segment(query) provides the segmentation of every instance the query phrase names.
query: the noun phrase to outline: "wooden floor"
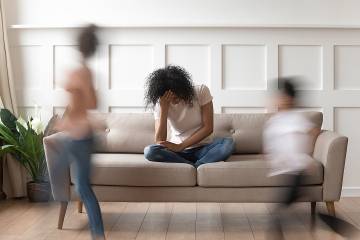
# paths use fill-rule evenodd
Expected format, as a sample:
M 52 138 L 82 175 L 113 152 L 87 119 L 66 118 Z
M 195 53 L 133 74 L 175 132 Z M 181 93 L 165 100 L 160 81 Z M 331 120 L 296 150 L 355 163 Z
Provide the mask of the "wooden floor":
M 268 239 L 268 233 L 269 219 L 272 213 L 273 204 L 253 203 L 234 204 L 230 203 L 221 204 L 217 203 L 101 203 L 107 239 L 111 240 L 132 239 L 145 240 L 152 239 L 157 240 L 161 239 L 178 240 L 218 240 L 228 239 L 241 240 Z M 66 216 L 63 230 L 56 230 L 59 207 L 58 203 L 34 204 L 28 203 L 27 200 L 0 201 L 0 240 L 76 240 L 91 239 L 88 230 L 86 213 L 77 213 L 77 203 L 70 203 Z M 291 211 L 291 219 L 287 221 L 284 228 L 286 239 L 317 239 L 321 240 L 332 239 L 344 239 L 333 233 L 319 222 L 313 233 L 310 229 L 310 204 L 296 204 Z M 337 215 L 360 228 L 360 198 L 343 198 L 336 206 Z M 317 209 L 325 212 L 325 204 L 319 204 Z

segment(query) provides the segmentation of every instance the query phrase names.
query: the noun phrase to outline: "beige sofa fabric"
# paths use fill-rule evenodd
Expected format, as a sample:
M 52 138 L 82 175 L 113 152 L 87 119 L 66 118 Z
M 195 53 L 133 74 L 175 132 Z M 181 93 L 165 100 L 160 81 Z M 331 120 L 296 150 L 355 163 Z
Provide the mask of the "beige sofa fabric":
M 129 114 L 107 113 L 105 114 L 94 114 L 93 118 L 99 120 L 106 130 L 98 134 L 98 149 L 93 158 L 93 169 L 91 180 L 94 190 L 101 201 L 203 201 L 234 202 L 278 202 L 282 191 L 286 190 L 287 181 L 283 177 L 273 178 L 267 178 L 268 166 L 261 154 L 262 149 L 262 133 L 265 122 L 271 116 L 267 114 L 215 114 L 214 137 L 233 137 L 236 143 L 236 153 L 225 162 L 202 165 L 198 170 L 189 165 L 177 163 L 159 163 L 147 161 L 143 155 L 143 148 L 154 142 L 154 120 L 152 114 Z M 317 167 L 316 175 L 308 179 L 303 188 L 308 194 L 308 198 L 303 201 L 337 201 L 340 197 L 347 145 L 347 138 L 333 132 L 323 131 L 316 141 L 313 157 Z M 70 169 L 59 169 L 55 161 L 47 140 L 61 138 L 61 132 L 44 138 L 46 157 L 54 198 L 58 201 L 67 201 L 76 196 L 70 182 Z M 320 128 L 322 124 L 322 113 L 316 112 L 303 113 Z
M 257 154 L 262 153 L 262 139 L 263 129 L 267 120 L 271 117 L 271 114 L 215 114 L 214 121 L 214 137 L 232 137 L 235 142 L 235 153 L 240 154 Z M 304 112 L 303 114 L 307 117 L 319 128 L 321 128 L 323 117 L 322 112 Z
M 110 113 L 96 113 L 92 116 L 102 123 L 106 129 L 102 134 L 98 134 L 98 143 L 97 152 L 143 153 L 144 147 L 154 143 L 154 119 L 151 113 L 142 114 Z M 264 125 L 271 114 L 214 114 L 214 137 L 232 137 L 235 141 L 235 153 L 242 154 L 258 154 L 262 152 L 262 136 Z M 322 124 L 322 113 L 318 112 L 303 112 L 314 124 L 320 128 Z
M 111 186 L 93 186 L 93 188 L 100 201 L 109 202 L 117 201 L 130 202 L 279 202 L 284 192 L 289 188 L 284 187 L 270 188 L 272 187 L 223 188 L 214 188 L 192 187 L 133 187 Z M 302 187 L 301 190 L 304 193 L 305 197 L 297 201 L 322 201 L 322 186 L 310 186 Z M 72 189 L 72 199 L 77 200 L 78 199 L 73 186 Z
M 146 146 L 154 143 L 154 119 L 152 114 L 148 113 L 143 114 L 119 113 L 94 113 L 92 115 L 96 122 L 97 122 L 105 128 L 104 133 L 97 133 L 97 152 L 122 153 L 143 153 L 143 151 Z
M 224 137 L 224 136 L 233 138 L 235 142 L 235 153 L 242 154 L 249 154 L 253 153 L 257 154 L 262 152 L 262 138 L 263 128 L 266 121 L 271 115 L 269 114 L 222 114 L 220 115 L 216 114 L 214 120 L 214 136 Z
M 323 195 L 324 201 L 336 201 L 340 199 L 343 177 L 348 138 L 340 135 L 336 133 L 329 131 L 323 131 L 319 136 L 316 142 L 313 157 L 322 162 L 324 166 L 324 179 L 323 188 L 324 190 Z
M 196 186 L 196 169 L 192 166 L 188 164 L 176 163 L 168 163 L 150 162 L 144 158 L 143 154 L 113 154 L 109 153 L 101 154 L 93 154 L 92 166 L 91 183 L 95 185 L 132 186 Z M 74 179 L 74 171 L 71 171 L 71 179 Z
M 43 139 L 47 165 L 48 168 L 49 178 L 52 190 L 54 201 L 68 201 L 70 198 L 70 171 L 69 167 L 65 164 L 59 164 L 56 160 L 59 158 L 54 158 L 54 154 L 58 154 L 52 146 L 60 146 L 67 137 L 61 132 L 48 136 Z
M 198 168 L 197 181 L 199 186 L 206 187 L 266 187 L 289 186 L 289 178 L 283 175 L 281 175 L 270 177 L 268 175 L 270 169 L 267 161 L 263 159 L 263 155 L 232 155 L 228 161 L 202 165 Z M 323 165 L 318 161 L 314 160 L 315 174 L 307 177 L 303 185 L 313 185 L 322 184 L 323 180 Z

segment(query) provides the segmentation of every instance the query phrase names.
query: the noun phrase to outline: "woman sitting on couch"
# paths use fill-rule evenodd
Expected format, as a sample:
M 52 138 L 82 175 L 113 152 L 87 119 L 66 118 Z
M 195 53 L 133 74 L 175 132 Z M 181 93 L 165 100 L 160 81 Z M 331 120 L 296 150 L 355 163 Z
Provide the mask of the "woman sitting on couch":
M 194 86 L 189 73 L 184 69 L 178 66 L 169 66 L 155 71 L 147 78 L 145 99 L 147 106 L 151 105 L 154 111 L 155 123 L 155 144 L 148 146 L 144 149 L 144 154 L 147 159 L 151 161 L 162 162 L 187 163 L 197 167 L 203 164 L 226 160 L 232 153 L 234 148 L 234 143 L 232 138 L 218 138 L 212 141 L 213 123 L 213 108 L 212 97 L 207 86 L 204 85 Z M 171 128 L 171 139 L 167 142 L 167 126 L 168 120 Z

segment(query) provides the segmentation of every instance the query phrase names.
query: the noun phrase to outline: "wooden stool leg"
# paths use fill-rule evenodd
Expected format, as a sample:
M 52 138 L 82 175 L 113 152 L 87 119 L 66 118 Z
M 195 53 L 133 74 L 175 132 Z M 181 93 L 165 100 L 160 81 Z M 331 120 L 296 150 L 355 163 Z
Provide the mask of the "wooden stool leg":
M 78 213 L 82 213 L 83 211 L 83 202 L 82 201 L 78 201 L 77 205 L 78 203 L 77 207 L 78 205 Z
M 311 202 L 311 215 L 314 216 L 316 212 L 316 202 Z
M 64 220 L 68 204 L 68 202 L 61 202 L 60 205 L 61 203 L 60 208 L 60 210 L 58 222 L 58 229 L 62 229 L 63 227 Z
M 330 215 L 335 216 L 335 207 L 334 202 L 326 202 L 326 204 L 327 210 Z

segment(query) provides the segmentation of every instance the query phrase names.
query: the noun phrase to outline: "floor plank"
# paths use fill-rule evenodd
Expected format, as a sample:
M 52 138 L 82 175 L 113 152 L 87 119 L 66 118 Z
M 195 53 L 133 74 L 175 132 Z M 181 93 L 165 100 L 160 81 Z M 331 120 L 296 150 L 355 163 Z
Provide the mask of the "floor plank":
M 224 235 L 222 221 L 220 205 L 219 203 L 197 203 L 197 207 L 196 228 L 196 240 L 224 240 Z
M 269 239 L 269 228 L 272 218 L 276 216 L 274 210 L 275 204 L 253 203 L 126 203 L 117 202 L 115 203 L 100 203 L 101 207 L 107 240 L 163 240 L 244 240 L 256 240 Z M 76 202 L 70 203 L 65 218 L 63 230 L 57 230 L 57 224 L 59 209 L 59 204 L 55 202 L 47 203 L 30 203 L 26 200 L 12 200 L 0 202 L 0 239 L 13 240 L 86 240 L 91 239 L 88 223 L 87 214 L 77 212 Z M 320 240 L 324 239 L 343 240 L 341 236 L 334 234 L 322 221 L 317 221 L 316 227 L 311 232 L 310 203 L 297 203 L 288 210 L 289 217 L 283 223 L 285 239 L 293 240 L 297 239 L 302 240 L 309 239 Z M 344 198 L 336 204 L 336 215 L 360 228 L 360 198 Z M 326 207 L 324 203 L 318 203 L 317 210 L 321 212 L 326 212 Z
M 126 240 L 135 239 L 138 233 L 146 215 L 150 205 L 149 203 L 127 203 L 123 213 L 122 214 L 111 230 L 107 235 L 107 240 L 111 240 L 120 239 Z
M 8 227 L 12 225 L 21 218 L 21 216 L 25 214 L 32 206 L 27 200 L 22 200 L 14 201 L 16 200 L 11 200 L 9 205 L 1 211 L 0 218 L 0 233 L 4 235 L 4 231 L 6 231 Z
M 55 228 L 43 239 L 50 240 L 72 240 L 76 239 L 84 228 L 87 227 L 88 222 L 86 214 L 78 214 L 77 209 L 76 202 L 73 202 L 69 204 L 65 217 L 63 228 L 62 230 L 59 230 Z M 53 217 L 57 222 L 58 213 Z M 56 207 L 59 208 L 59 206 Z
M 311 216 L 309 203 L 298 203 L 294 205 L 294 216 L 295 216 L 300 220 L 307 230 L 311 235 L 313 239 L 318 240 L 326 239 L 333 240 L 341 240 L 345 239 L 336 234 L 327 227 L 328 226 L 318 219 L 316 221 L 315 227 L 311 232 Z M 327 213 L 326 209 L 325 204 L 321 203 L 317 203 L 317 206 L 316 211 L 318 212 Z
M 15 235 L 19 233 L 25 232 L 31 228 L 40 218 L 48 212 L 48 208 L 50 207 L 50 204 L 34 203 L 35 204 L 30 204 L 31 207 L 18 217 L 15 219 L 9 224 L 1 232 L 7 235 Z
M 51 205 L 44 205 L 46 212 L 40 216 L 37 220 L 33 222 L 32 226 L 25 231 L 21 234 L 22 239 L 30 240 L 35 239 L 45 239 L 45 236 L 49 235 L 53 230 L 57 228 L 57 220 L 59 220 L 55 217 L 59 212 L 59 208 L 58 204 L 54 203 L 49 204 Z
M 360 228 L 360 202 L 358 202 L 353 198 L 349 198 L 345 199 L 342 199 L 339 203 L 335 203 L 335 210 L 337 215 L 341 217 L 345 220 L 350 222 L 359 228 Z
M 171 217 L 173 207 L 173 203 L 151 203 L 147 213 L 139 231 L 138 235 L 136 237 L 137 240 L 157 240 L 166 239 L 166 235 L 169 225 Z
M 169 226 L 166 237 L 167 240 L 196 240 L 196 203 L 176 203 L 173 208 L 173 212 L 171 217 Z
M 235 203 L 221 203 L 221 208 L 222 220 L 225 238 L 225 240 L 231 240 L 246 239 L 253 240 L 254 238 L 252 230 L 247 217 L 241 204 Z
M 116 223 L 121 216 L 122 213 L 126 207 L 127 203 L 119 202 L 103 202 L 105 203 L 100 203 L 100 207 L 101 209 L 104 227 L 105 235 L 108 235 L 110 231 Z M 80 233 L 75 239 L 78 240 L 90 240 L 91 238 L 90 230 L 89 227 L 89 223 L 86 228 L 82 229 Z M 85 214 L 87 218 L 86 212 L 80 214 Z
M 263 203 L 245 203 L 241 205 L 244 207 L 244 211 L 249 221 L 250 226 L 252 230 L 254 239 L 257 240 L 263 240 L 267 239 L 268 232 L 269 226 L 269 221 L 270 217 L 269 212 L 265 204 Z
M 307 226 L 298 216 L 297 218 L 296 208 L 293 207 L 295 206 L 290 206 L 289 208 L 285 210 L 285 213 L 283 213 L 283 218 L 281 218 L 282 228 L 285 239 L 297 239 L 301 240 L 306 239 L 314 239 L 314 237 L 311 231 L 310 216 L 311 216 L 310 211 L 310 207 L 305 210 L 308 215 L 309 219 L 309 223 Z M 279 218 L 278 214 L 276 214 L 279 204 L 266 204 L 266 208 L 267 207 L 270 214 L 271 219 L 278 218 Z M 310 206 L 309 202 L 308 205 Z M 275 220 L 270 220 L 273 221 Z

